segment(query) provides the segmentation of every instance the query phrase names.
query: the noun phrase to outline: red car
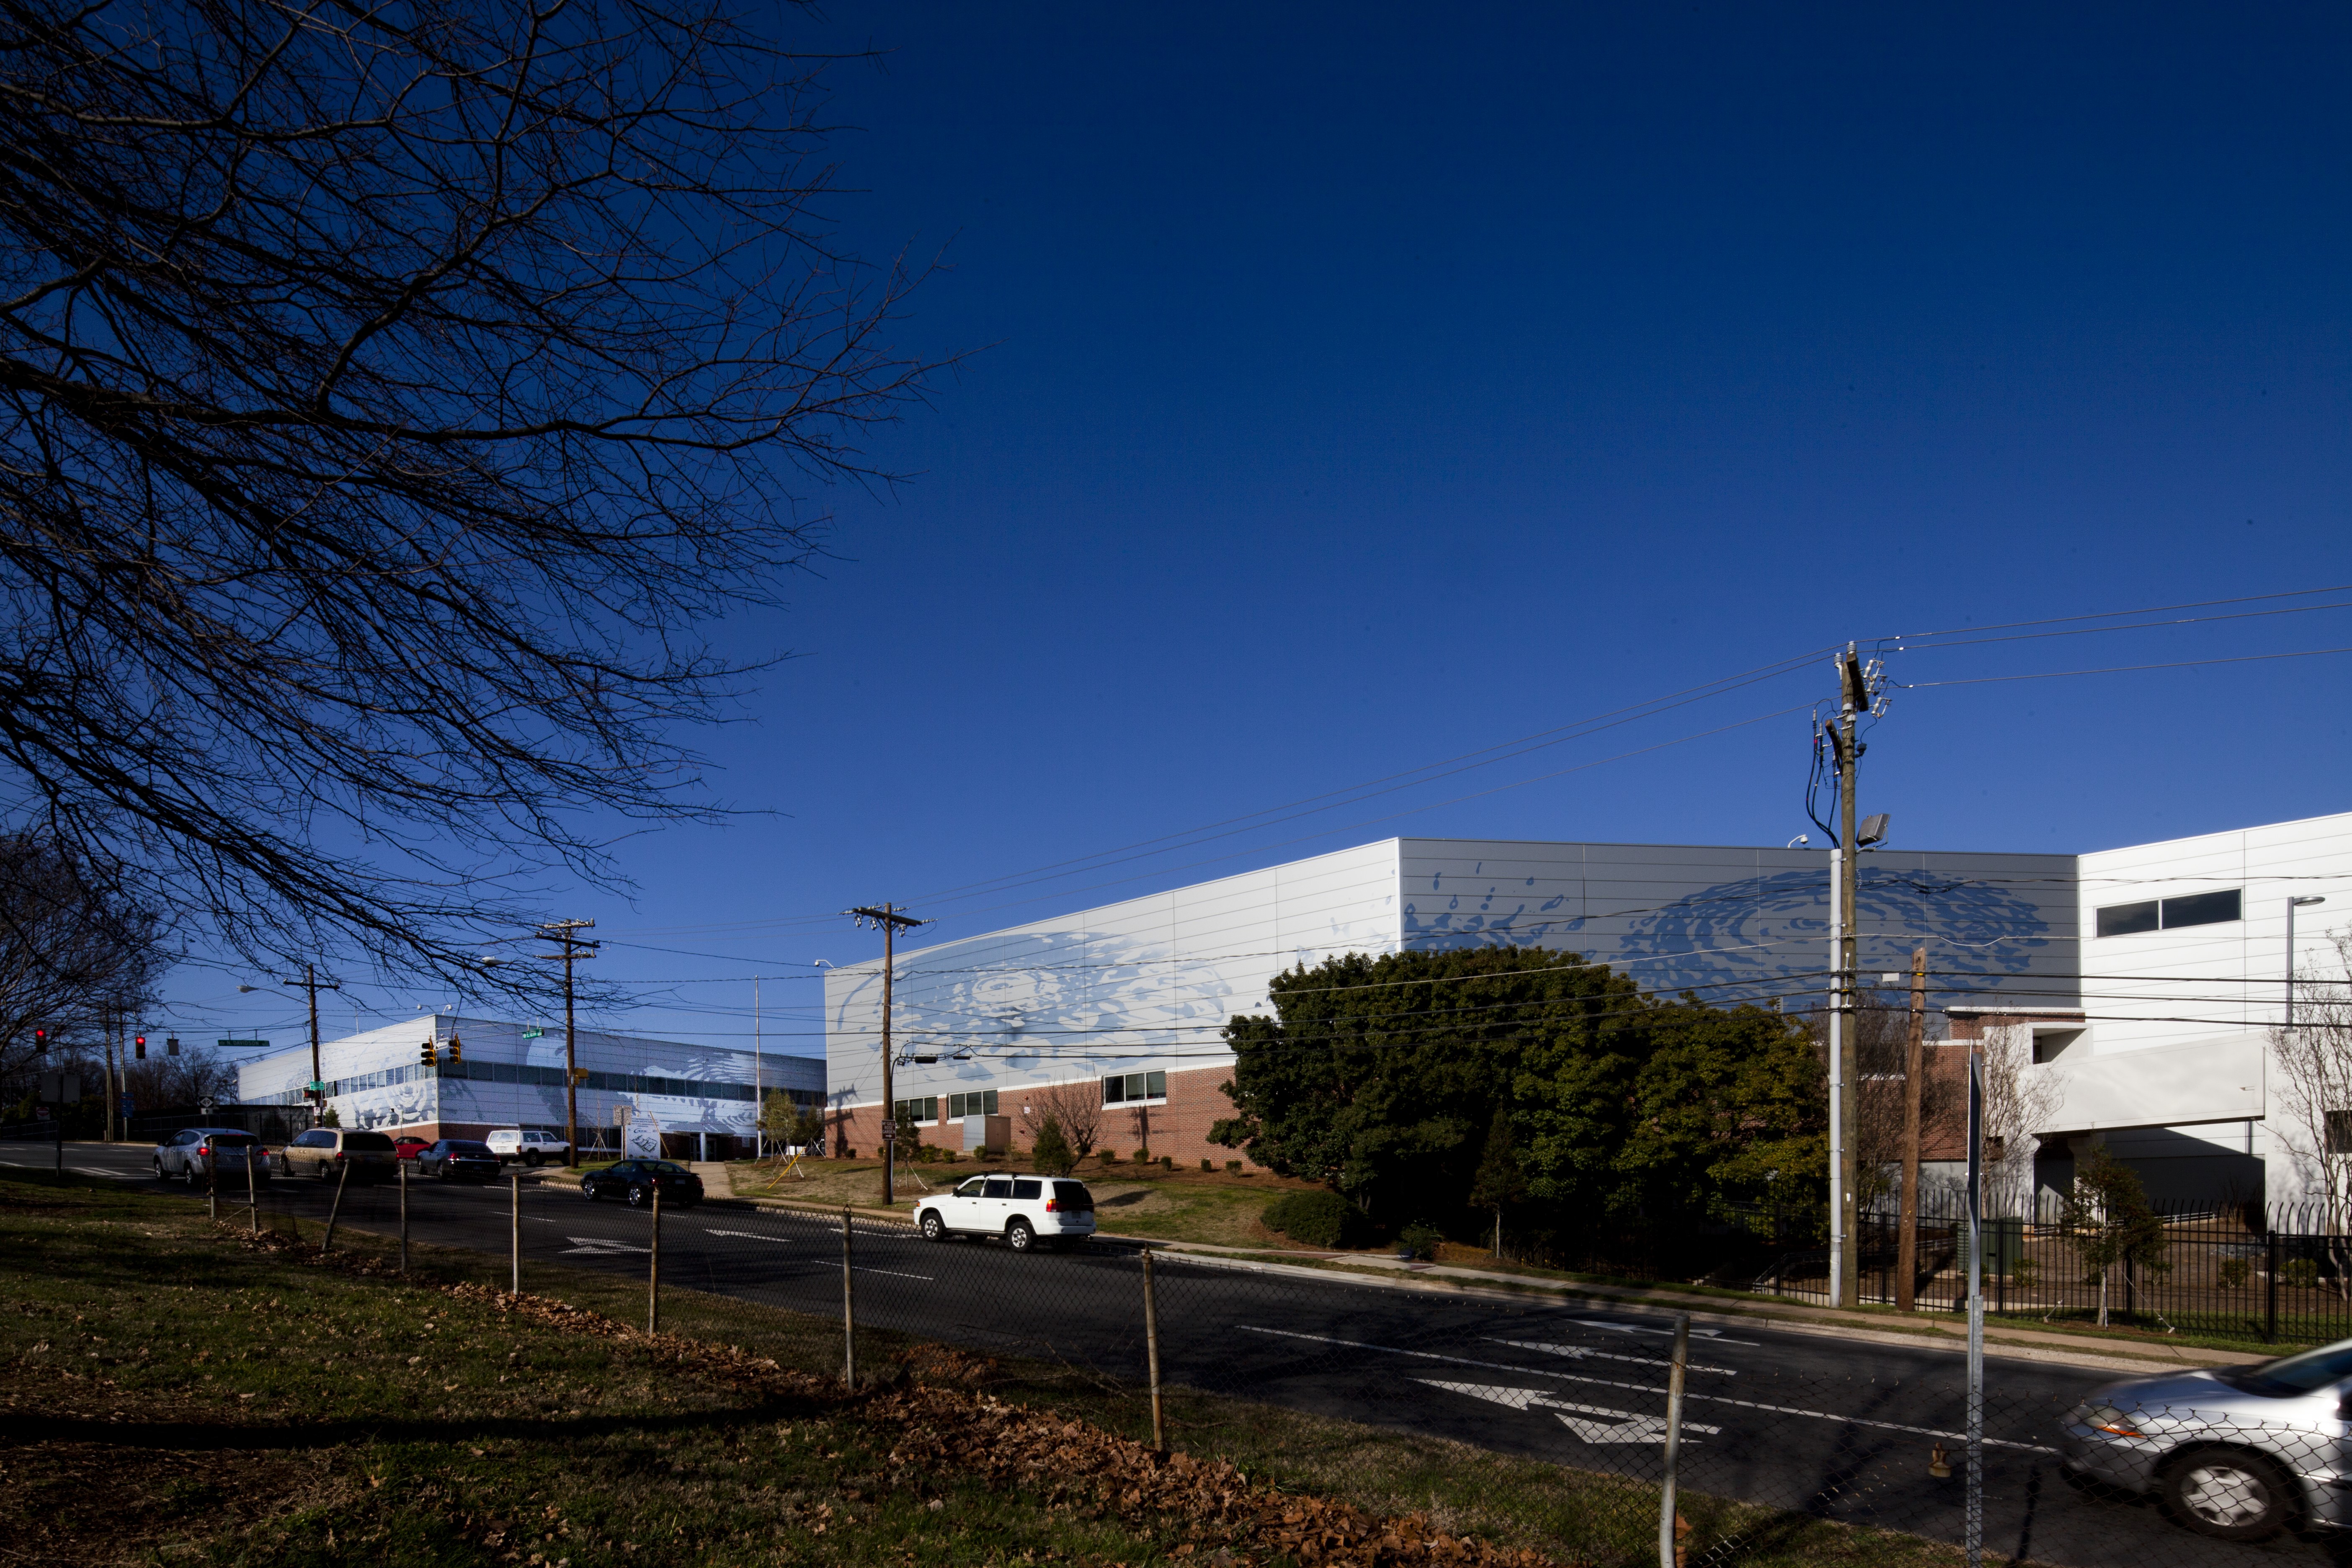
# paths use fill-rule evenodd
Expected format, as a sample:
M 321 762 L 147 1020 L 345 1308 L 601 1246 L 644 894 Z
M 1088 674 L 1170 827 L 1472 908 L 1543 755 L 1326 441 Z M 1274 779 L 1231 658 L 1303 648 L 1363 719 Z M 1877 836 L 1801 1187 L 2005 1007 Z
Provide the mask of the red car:
M 433 1142 L 415 1135 L 404 1135 L 394 1140 L 394 1149 L 398 1159 L 404 1162 L 413 1162 L 425 1151 L 433 1147 Z

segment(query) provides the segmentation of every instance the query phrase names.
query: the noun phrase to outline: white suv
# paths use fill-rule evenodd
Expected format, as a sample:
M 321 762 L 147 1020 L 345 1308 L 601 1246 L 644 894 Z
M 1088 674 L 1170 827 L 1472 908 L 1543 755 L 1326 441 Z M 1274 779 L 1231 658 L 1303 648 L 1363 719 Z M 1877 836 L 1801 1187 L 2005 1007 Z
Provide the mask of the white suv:
M 498 1155 L 502 1163 L 520 1160 L 528 1165 L 535 1167 L 545 1162 L 562 1162 L 571 1147 L 565 1140 L 554 1134 L 512 1129 L 490 1131 L 485 1141 L 491 1152 Z
M 1096 1230 L 1095 1205 L 1087 1187 L 1080 1181 L 1028 1174 L 973 1176 L 950 1193 L 925 1197 L 916 1217 L 925 1239 L 941 1242 L 953 1234 L 1002 1237 L 1016 1252 L 1055 1247 L 1083 1239 Z

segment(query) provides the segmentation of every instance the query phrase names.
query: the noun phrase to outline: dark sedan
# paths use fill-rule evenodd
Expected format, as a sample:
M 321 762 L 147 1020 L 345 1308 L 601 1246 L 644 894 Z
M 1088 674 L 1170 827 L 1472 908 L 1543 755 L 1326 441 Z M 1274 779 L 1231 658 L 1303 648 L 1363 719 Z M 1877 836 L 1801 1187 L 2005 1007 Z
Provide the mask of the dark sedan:
M 657 1185 L 665 1205 L 690 1206 L 700 1202 L 704 1194 L 702 1180 L 683 1167 L 671 1162 L 652 1160 L 628 1160 L 588 1173 L 582 1182 L 583 1194 L 590 1202 L 615 1196 L 624 1198 L 632 1207 L 649 1206 Z
M 441 1140 L 418 1153 L 415 1165 L 419 1176 L 449 1179 L 491 1180 L 501 1173 L 501 1162 L 484 1142 L 469 1140 Z

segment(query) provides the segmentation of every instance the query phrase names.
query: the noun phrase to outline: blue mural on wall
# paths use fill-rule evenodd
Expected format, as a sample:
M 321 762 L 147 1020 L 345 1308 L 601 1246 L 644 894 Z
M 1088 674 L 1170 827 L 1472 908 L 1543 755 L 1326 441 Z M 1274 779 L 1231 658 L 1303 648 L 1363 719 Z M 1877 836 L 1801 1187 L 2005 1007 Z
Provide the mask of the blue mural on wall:
M 1655 907 L 1571 913 L 1568 894 L 1538 899 L 1526 883 L 1449 892 L 1441 885 L 1404 904 L 1403 938 L 1408 949 L 1440 951 L 1490 945 L 1538 946 L 1573 952 L 1620 968 L 1650 991 L 1671 994 L 1691 988 L 1707 1002 L 1728 1002 L 1822 990 L 1829 936 L 1828 878 L 1823 870 L 1795 869 L 1717 882 Z M 2041 1005 L 2072 1005 L 2074 942 L 2037 902 L 1997 882 L 1870 865 L 1858 877 L 1860 972 L 1908 970 L 1913 947 L 1927 946 L 1941 1005 L 2004 991 L 2026 991 Z

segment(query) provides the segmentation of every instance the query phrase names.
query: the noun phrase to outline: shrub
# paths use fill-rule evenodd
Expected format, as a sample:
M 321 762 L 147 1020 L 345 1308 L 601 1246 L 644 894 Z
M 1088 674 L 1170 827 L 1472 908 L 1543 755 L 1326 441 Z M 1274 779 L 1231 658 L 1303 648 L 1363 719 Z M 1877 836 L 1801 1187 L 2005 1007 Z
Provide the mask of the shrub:
M 1047 1174 L 1065 1175 L 1076 1164 L 1077 1158 L 1057 1120 L 1049 1115 L 1044 1121 L 1035 1138 L 1032 1152 L 1032 1163 L 1036 1169 Z M 986 1157 L 993 1158 L 993 1151 L 982 1151 Z
M 1243 1170 L 1243 1163 L 1237 1159 L 1230 1159 L 1224 1162 L 1224 1168 L 1228 1174 L 1241 1174 Z
M 1160 1163 L 1163 1170 L 1172 1172 L 1174 1163 L 1172 1156 L 1160 1156 Z
M 2285 1263 L 2281 1271 L 2281 1279 L 2290 1287 L 2309 1288 L 2318 1283 L 2318 1267 L 2315 1260 L 2308 1258 L 2295 1258 Z
M 1444 1238 L 1442 1233 L 1433 1226 L 1417 1223 L 1407 1226 L 1401 1232 L 1398 1240 L 1399 1250 L 1417 1258 L 1433 1260 L 1437 1256 L 1438 1248 Z
M 1339 1194 L 1326 1189 L 1289 1194 L 1268 1207 L 1262 1218 L 1267 1227 L 1310 1247 L 1335 1247 L 1364 1246 L 1371 1240 L 1373 1228 L 1360 1210 Z
M 1139 1148 L 1132 1152 L 1131 1159 L 1137 1165 L 1147 1165 L 1153 1162 L 1153 1157 L 1148 1148 Z
M 2020 1257 L 2012 1261 L 2009 1276 L 2011 1283 L 2021 1289 L 2032 1289 L 2038 1282 L 2038 1265 L 2032 1258 Z
M 2219 1283 L 2223 1289 L 2237 1289 L 2246 1286 L 2252 1268 L 2246 1258 L 2227 1258 L 2219 1265 Z
M 1119 1157 L 1115 1150 L 1106 1149 L 1099 1152 L 1097 1157 L 1101 1164 L 1108 1166 L 1114 1165 L 1119 1163 Z
M 1200 1168 L 1202 1173 L 1212 1173 L 1214 1167 L 1211 1159 L 1204 1157 L 1200 1162 Z

